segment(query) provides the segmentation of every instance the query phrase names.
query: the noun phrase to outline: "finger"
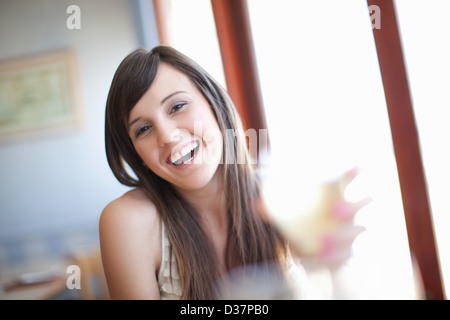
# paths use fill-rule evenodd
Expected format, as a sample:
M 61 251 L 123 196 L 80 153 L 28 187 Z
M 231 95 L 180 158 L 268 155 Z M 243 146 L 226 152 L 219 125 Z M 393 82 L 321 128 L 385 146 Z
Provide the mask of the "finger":
M 339 202 L 333 207 L 332 211 L 332 215 L 336 218 L 342 220 L 346 220 L 353 219 L 357 212 L 367 205 L 372 201 L 371 197 L 368 196 L 357 202 L 348 202 L 344 200 L 343 200 Z
M 359 174 L 361 170 L 360 167 L 356 166 L 344 172 L 340 179 L 339 179 L 341 190 L 344 190 Z
M 319 257 L 319 260 L 325 263 L 341 263 L 351 257 L 352 251 L 352 246 L 357 236 L 366 230 L 366 228 L 362 226 L 353 226 L 352 228 L 348 228 L 344 231 L 335 233 L 325 236 L 322 240 L 322 250 L 318 257 Z
M 351 225 L 353 226 L 346 227 L 340 230 L 335 232 L 329 236 L 332 241 L 339 246 L 351 245 L 358 235 L 359 235 L 363 232 L 366 231 L 366 227 L 359 225 Z
M 350 247 L 358 235 L 359 235 L 367 229 L 364 226 L 354 225 L 353 226 L 344 228 L 341 230 L 325 235 L 322 239 L 322 249 L 323 247 L 322 253 L 324 253 L 335 250 L 337 248 Z
M 351 248 L 348 250 L 343 250 L 335 251 L 329 254 L 319 256 L 319 261 L 323 264 L 330 268 L 330 269 L 337 268 L 342 265 L 352 257 L 353 253 L 351 249 Z

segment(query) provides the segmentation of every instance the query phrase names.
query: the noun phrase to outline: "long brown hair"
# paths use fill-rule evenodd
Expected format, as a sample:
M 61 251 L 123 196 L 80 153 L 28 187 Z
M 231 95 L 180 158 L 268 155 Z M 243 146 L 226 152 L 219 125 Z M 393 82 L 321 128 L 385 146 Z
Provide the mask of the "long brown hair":
M 106 109 L 105 136 L 106 153 L 109 165 L 116 178 L 124 185 L 143 189 L 157 208 L 164 224 L 178 264 L 183 290 L 182 299 L 209 299 L 217 297 L 218 290 L 219 268 L 211 242 L 200 226 L 197 213 L 176 191 L 172 185 L 155 174 L 147 168 L 135 150 L 126 130 L 126 125 L 131 110 L 152 84 L 161 62 L 168 63 L 189 77 L 210 104 L 224 138 L 223 153 L 222 177 L 227 204 L 227 211 L 229 223 L 226 264 L 227 269 L 254 263 L 281 261 L 286 252 L 284 243 L 271 225 L 266 223 L 255 211 L 254 201 L 259 194 L 259 186 L 247 152 L 246 142 L 241 121 L 226 91 L 196 63 L 173 48 L 162 46 L 158 46 L 151 50 L 137 49 L 126 57 L 119 66 L 114 76 L 108 96 Z

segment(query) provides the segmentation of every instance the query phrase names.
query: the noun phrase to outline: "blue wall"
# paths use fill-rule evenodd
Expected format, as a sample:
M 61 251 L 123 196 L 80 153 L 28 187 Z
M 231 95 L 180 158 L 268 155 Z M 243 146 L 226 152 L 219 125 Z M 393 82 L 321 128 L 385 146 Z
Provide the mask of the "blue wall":
M 107 164 L 104 148 L 104 115 L 106 98 L 113 75 L 120 61 L 130 52 L 140 46 L 152 46 L 157 44 L 156 26 L 150 1 L 117 0 L 73 1 L 47 0 L 1 0 L 0 5 L 0 59 L 44 53 L 53 49 L 70 48 L 75 51 L 79 66 L 83 120 L 82 125 L 75 129 L 25 137 L 0 144 L 0 267 L 63 255 L 69 252 L 98 243 L 98 221 L 101 211 L 107 203 L 127 190 L 116 181 Z M 67 17 L 66 8 L 72 4 L 78 5 L 81 10 L 81 30 L 69 30 L 66 25 Z M 143 7 L 147 9 L 140 12 Z

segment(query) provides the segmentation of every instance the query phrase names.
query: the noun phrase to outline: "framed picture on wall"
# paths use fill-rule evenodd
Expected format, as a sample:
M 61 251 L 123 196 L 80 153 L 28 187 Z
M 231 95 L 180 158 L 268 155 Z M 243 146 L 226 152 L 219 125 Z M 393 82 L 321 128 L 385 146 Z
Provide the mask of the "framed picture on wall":
M 82 123 L 81 93 L 75 52 L 69 49 L 64 49 L 27 57 L 15 58 L 0 61 L 0 142 L 8 142 L 20 138 L 33 137 L 42 133 L 49 133 L 77 127 Z

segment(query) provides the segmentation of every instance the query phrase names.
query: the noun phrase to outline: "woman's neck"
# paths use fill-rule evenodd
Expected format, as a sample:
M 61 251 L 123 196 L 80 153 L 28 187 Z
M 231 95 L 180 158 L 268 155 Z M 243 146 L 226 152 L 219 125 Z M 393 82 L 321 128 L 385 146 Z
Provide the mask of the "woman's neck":
M 226 249 L 228 241 L 228 222 L 225 194 L 222 181 L 220 169 L 219 168 L 213 178 L 204 188 L 196 190 L 179 190 L 180 193 L 186 201 L 194 207 L 198 213 L 200 221 L 199 222 L 202 228 L 211 241 L 218 258 L 220 267 L 224 270 L 226 270 Z
M 185 200 L 195 208 L 203 222 L 203 226 L 205 227 L 212 224 L 216 227 L 226 227 L 227 221 L 225 191 L 224 193 L 222 176 L 219 167 L 215 174 L 209 183 L 201 189 L 191 190 L 178 190 Z

